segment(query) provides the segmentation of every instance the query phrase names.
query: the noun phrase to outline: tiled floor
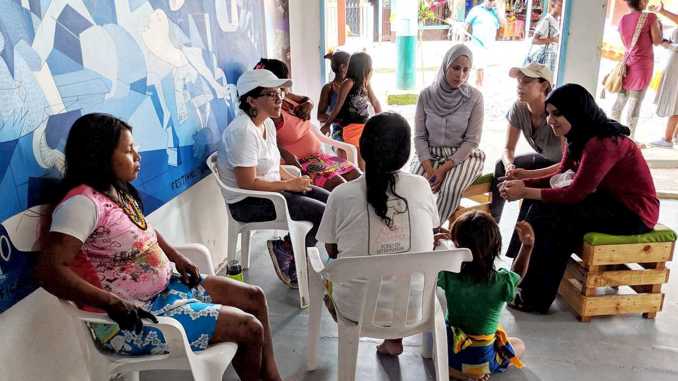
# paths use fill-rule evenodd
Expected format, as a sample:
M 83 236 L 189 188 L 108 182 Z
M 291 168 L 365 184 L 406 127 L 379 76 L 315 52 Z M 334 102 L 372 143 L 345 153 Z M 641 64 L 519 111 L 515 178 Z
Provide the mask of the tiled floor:
M 655 320 L 646 320 L 634 315 L 595 319 L 590 323 L 580 323 L 559 299 L 554 304 L 550 314 L 545 316 L 530 315 L 510 310 L 504 311 L 502 321 L 510 334 L 521 337 L 526 343 L 527 351 L 523 358 L 526 368 L 512 369 L 503 374 L 491 377 L 496 380 L 542 380 L 546 381 L 635 380 L 676 381 L 678 377 L 678 276 L 674 275 L 664 290 L 666 294 L 664 309 Z M 336 380 L 337 364 L 337 327 L 327 313 L 323 312 L 318 370 L 305 373 L 305 346 L 308 311 L 298 309 L 298 293 L 288 289 L 276 279 L 268 256 L 265 252 L 264 240 L 271 235 L 263 232 L 256 235 L 253 250 L 253 266 L 247 275 L 248 281 L 264 288 L 269 301 L 275 351 L 282 374 L 286 380 Z M 369 339 L 361 340 L 357 380 L 431 380 L 431 362 L 419 356 L 419 337 L 406 339 L 405 352 L 398 358 L 387 358 L 377 355 L 375 349 L 377 341 Z M 661 221 L 678 231 L 678 201 L 662 201 Z M 190 375 L 185 372 L 158 372 L 142 373 L 142 381 L 167 381 L 190 380 Z M 509 236 L 518 206 L 512 203 L 507 206 L 501 227 L 505 238 Z M 224 380 L 238 380 L 230 368 L 224 376 Z

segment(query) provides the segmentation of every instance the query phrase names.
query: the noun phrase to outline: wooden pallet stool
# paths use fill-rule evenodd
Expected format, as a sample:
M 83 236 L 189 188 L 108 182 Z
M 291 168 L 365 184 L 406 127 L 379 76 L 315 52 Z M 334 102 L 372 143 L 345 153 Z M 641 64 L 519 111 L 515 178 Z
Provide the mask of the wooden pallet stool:
M 480 176 L 463 192 L 460 204 L 448 220 L 450 225 L 462 214 L 471 210 L 480 210 L 488 212 L 490 211 L 489 207 L 492 199 L 491 184 L 494 177 L 493 173 L 489 173 Z
M 559 293 L 578 316 L 579 320 L 587 322 L 596 316 L 636 313 L 642 313 L 644 318 L 654 318 L 662 308 L 664 296 L 661 289 L 663 283 L 668 283 L 669 271 L 666 267 L 666 262 L 672 260 L 676 237 L 675 232 L 663 225 L 657 225 L 653 231 L 645 234 L 624 236 L 618 236 L 599 233 L 589 233 L 585 235 L 581 253 L 573 254 L 570 259 L 564 276 L 559 287 Z

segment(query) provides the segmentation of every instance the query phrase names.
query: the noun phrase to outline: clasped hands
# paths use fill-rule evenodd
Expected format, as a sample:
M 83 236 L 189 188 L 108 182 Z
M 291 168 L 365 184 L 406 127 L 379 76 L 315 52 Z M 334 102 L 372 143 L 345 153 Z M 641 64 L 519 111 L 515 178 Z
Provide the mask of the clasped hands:
M 500 181 L 499 190 L 501 197 L 509 201 L 512 201 L 525 198 L 526 192 L 526 187 L 524 181 L 522 180 L 526 174 L 525 169 L 517 168 L 513 165 L 506 166 L 506 176 L 498 178 L 498 181 Z

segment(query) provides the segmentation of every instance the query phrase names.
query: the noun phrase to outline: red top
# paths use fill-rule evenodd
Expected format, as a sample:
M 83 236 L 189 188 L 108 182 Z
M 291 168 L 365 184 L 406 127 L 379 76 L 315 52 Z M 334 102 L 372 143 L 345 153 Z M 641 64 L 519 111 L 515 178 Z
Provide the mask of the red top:
M 659 203 L 652 178 L 647 163 L 635 143 L 627 137 L 607 138 L 599 138 L 593 137 L 587 142 L 578 163 L 570 160 L 566 150 L 564 154 L 560 166 L 561 173 L 571 168 L 575 173 L 573 181 L 569 186 L 556 189 L 541 189 L 542 199 L 546 202 L 573 204 L 583 201 L 587 196 L 596 191 L 601 191 L 609 194 L 639 216 L 648 228 L 654 228 L 658 220 L 659 210 Z M 535 179 L 529 184 L 538 184 L 540 179 Z

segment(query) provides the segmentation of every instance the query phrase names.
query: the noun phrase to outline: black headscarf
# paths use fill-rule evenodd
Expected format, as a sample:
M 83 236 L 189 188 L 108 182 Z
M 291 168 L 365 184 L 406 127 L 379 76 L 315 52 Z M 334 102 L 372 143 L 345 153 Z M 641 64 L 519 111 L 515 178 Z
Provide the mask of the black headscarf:
M 551 92 L 545 101 L 546 104 L 550 104 L 557 108 L 573 127 L 566 135 L 568 146 L 568 153 L 569 159 L 575 161 L 580 159 L 584 147 L 591 137 L 607 137 L 630 136 L 630 129 L 614 120 L 608 118 L 605 113 L 596 103 L 592 95 L 582 86 L 575 84 L 565 84 Z

